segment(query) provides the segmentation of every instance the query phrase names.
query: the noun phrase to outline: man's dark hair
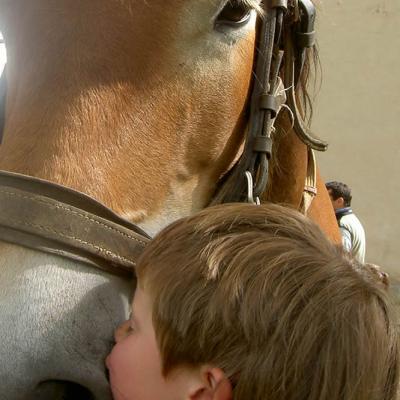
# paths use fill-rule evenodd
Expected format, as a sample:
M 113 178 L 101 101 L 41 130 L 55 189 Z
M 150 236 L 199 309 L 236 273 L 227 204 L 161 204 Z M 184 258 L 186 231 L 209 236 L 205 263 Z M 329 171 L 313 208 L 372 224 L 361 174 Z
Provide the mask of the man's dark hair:
M 351 206 L 352 195 L 351 194 L 351 189 L 344 183 L 335 181 L 331 181 L 326 183 L 326 187 L 328 191 L 330 191 L 333 200 L 337 200 L 341 196 L 344 200 L 344 204 L 347 208 Z

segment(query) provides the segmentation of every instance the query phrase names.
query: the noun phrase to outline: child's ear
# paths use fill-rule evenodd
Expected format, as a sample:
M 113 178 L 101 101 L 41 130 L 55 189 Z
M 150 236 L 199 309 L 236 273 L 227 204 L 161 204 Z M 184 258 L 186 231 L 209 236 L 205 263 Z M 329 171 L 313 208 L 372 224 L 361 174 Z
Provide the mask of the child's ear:
M 231 383 L 222 370 L 218 368 L 210 367 L 205 367 L 201 368 L 201 383 L 190 393 L 189 400 L 232 400 L 232 387 Z

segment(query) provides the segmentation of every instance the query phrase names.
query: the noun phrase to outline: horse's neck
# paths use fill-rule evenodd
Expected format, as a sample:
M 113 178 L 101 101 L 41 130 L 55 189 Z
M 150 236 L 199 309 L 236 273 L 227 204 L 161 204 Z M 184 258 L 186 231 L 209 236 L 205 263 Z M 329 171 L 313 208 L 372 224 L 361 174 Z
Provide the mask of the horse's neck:
M 264 196 L 264 200 L 270 201 L 276 203 L 282 203 L 296 209 L 300 209 L 304 191 L 307 173 L 308 159 L 308 153 L 306 145 L 301 142 L 291 128 L 289 121 L 283 119 L 280 135 L 276 141 L 274 157 L 272 164 L 272 171 L 270 175 L 270 183 L 267 191 Z M 309 209 L 307 210 L 307 214 L 313 221 L 317 223 L 333 242 L 340 243 L 341 239 L 332 205 L 324 183 L 317 167 L 316 186 L 317 195 L 314 198 Z
M 307 148 L 298 138 L 290 127 L 290 122 L 285 118 L 280 121 L 281 125 L 278 131 L 278 135 L 274 141 L 274 150 L 273 159 L 271 164 L 270 183 L 264 197 L 265 200 L 277 203 L 284 203 L 293 207 L 299 209 L 301 203 L 305 182 L 307 170 Z
M 325 184 L 320 174 L 319 170 L 317 170 L 317 195 L 313 201 L 308 211 L 308 216 L 320 226 L 320 227 L 334 243 L 341 244 L 341 237 L 337 222 L 331 202 L 329 195 L 326 189 Z

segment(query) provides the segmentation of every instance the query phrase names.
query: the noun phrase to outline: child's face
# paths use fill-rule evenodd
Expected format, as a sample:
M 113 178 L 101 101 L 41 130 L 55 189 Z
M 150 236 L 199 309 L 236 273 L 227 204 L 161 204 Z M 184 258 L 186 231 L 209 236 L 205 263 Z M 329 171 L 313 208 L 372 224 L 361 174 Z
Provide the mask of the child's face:
M 152 320 L 151 300 L 143 290 L 138 287 L 135 294 L 132 306 L 132 317 L 117 329 L 115 333 L 116 344 L 108 358 L 106 363 L 110 373 L 110 381 L 114 400 L 131 400 L 182 399 L 180 392 L 180 382 L 181 378 L 179 374 L 174 374 L 166 379 L 162 376 L 161 358 L 156 341 Z

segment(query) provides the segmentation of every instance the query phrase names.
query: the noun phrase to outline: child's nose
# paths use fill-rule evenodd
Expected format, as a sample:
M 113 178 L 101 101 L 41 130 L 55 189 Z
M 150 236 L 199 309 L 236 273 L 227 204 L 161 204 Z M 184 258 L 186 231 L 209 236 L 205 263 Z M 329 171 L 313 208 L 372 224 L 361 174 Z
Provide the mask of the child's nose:
M 130 320 L 128 320 L 123 323 L 115 330 L 114 335 L 115 342 L 117 342 L 117 343 L 122 340 L 126 337 L 129 331 L 130 327 Z

